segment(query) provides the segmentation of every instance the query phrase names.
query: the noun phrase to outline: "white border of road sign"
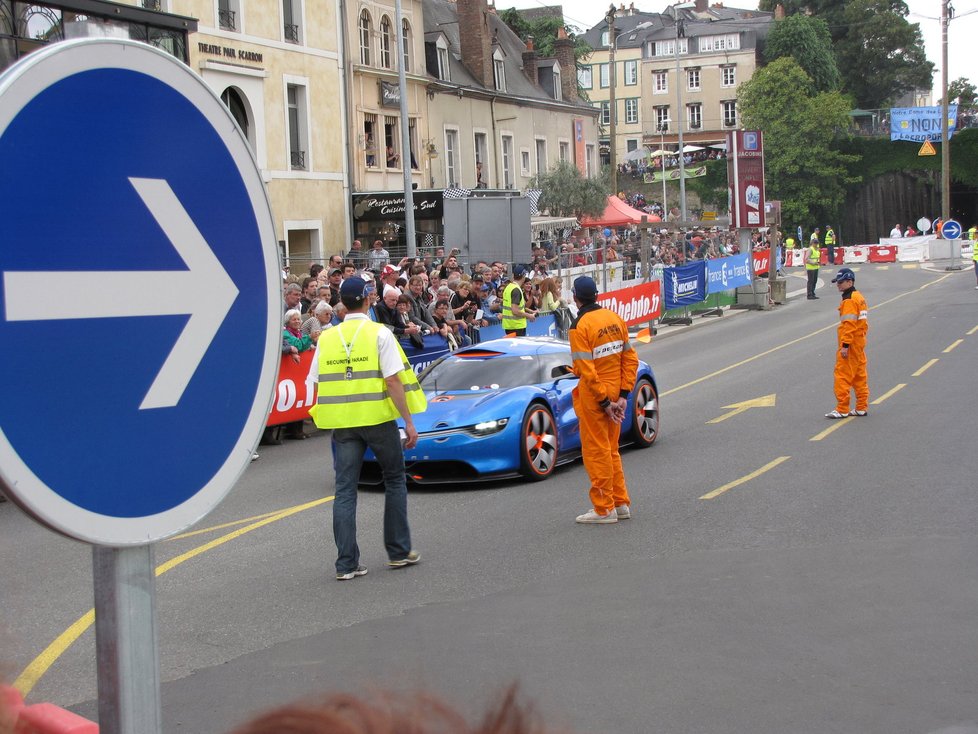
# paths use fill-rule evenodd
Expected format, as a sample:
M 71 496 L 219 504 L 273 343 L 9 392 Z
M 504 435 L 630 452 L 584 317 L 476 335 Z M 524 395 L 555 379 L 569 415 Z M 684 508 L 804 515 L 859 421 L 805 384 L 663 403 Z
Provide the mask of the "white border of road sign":
M 261 238 L 268 293 L 268 312 L 264 355 L 256 395 L 237 396 L 252 403 L 242 433 L 211 480 L 187 501 L 165 512 L 145 517 L 117 518 L 94 513 L 72 504 L 48 487 L 22 460 L 0 429 L 0 481 L 11 499 L 39 521 L 70 537 L 96 544 L 118 546 L 147 544 L 182 531 L 206 515 L 223 499 L 251 461 L 253 450 L 264 428 L 271 407 L 280 361 L 281 325 L 281 271 L 268 195 L 252 153 L 226 106 L 198 75 L 177 59 L 144 43 L 113 39 L 83 40 L 60 42 L 30 54 L 0 75 L 0 137 L 29 101 L 51 85 L 85 70 L 118 68 L 144 73 L 171 87 L 194 105 L 223 141 L 238 170 L 251 201 Z
M 941 231 L 940 233 L 942 238 L 948 240 L 955 240 L 961 238 L 964 231 L 962 225 L 957 221 L 953 219 L 948 219 L 941 223 Z M 956 227 L 958 231 L 956 235 L 952 236 L 945 234 L 945 229 L 954 228 Z

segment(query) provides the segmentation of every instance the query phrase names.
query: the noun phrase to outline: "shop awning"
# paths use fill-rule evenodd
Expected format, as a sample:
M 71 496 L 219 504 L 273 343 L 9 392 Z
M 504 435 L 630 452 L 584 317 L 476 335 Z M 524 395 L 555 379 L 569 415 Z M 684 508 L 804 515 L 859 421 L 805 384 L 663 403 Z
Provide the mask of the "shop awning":
M 530 225 L 531 235 L 531 239 L 535 240 L 539 239 L 539 235 L 560 232 L 569 229 L 572 231 L 578 228 L 579 224 L 576 218 L 572 217 L 532 217 Z

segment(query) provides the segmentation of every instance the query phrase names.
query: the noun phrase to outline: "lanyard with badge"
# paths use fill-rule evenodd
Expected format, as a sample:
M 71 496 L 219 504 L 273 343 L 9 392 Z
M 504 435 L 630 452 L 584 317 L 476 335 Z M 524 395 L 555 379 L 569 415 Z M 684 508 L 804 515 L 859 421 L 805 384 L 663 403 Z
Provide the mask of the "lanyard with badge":
M 352 358 L 352 352 L 356 339 L 366 320 L 362 319 L 358 319 L 360 322 L 349 344 L 345 341 L 342 328 L 337 329 L 343 346 L 347 356 L 347 364 L 345 374 L 345 379 L 350 381 L 353 377 Z

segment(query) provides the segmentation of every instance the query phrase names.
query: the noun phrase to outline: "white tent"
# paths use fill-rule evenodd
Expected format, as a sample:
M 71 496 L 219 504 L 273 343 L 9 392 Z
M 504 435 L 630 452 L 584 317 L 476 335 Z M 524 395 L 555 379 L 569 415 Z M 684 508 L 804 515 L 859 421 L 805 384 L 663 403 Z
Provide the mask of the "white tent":
M 726 145 L 727 144 L 724 143 L 720 144 L 716 144 L 708 146 L 709 147 L 715 149 L 722 150 L 726 150 Z
M 700 146 L 696 146 L 691 144 L 688 144 L 683 147 L 683 153 L 689 153 L 704 150 L 704 148 Z
M 640 160 L 645 158 L 649 155 L 648 151 L 643 146 L 624 155 L 623 158 L 624 161 L 631 161 Z
M 653 151 L 648 155 L 654 158 L 663 156 L 674 155 L 673 152 L 660 149 Z

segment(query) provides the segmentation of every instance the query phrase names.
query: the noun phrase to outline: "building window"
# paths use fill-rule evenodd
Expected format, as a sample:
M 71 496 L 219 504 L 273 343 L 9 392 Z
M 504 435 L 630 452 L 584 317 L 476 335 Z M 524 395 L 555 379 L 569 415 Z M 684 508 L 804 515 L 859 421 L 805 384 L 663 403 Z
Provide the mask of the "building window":
M 578 84 L 584 89 L 591 89 L 593 84 L 592 75 L 592 67 L 588 65 L 586 66 L 579 67 L 578 72 Z
M 370 65 L 371 61 L 370 50 L 371 20 L 368 10 L 364 9 L 360 14 L 359 25 L 360 61 L 361 65 Z
M 657 41 L 652 44 L 652 51 L 651 56 L 659 57 L 666 56 L 675 56 L 676 52 L 676 41 L 674 39 L 663 41 Z M 679 54 L 688 54 L 688 39 L 682 37 L 679 41 Z
M 218 15 L 219 27 L 224 30 L 235 31 L 240 30 L 240 19 L 239 17 L 240 9 L 238 0 L 218 0 Z
M 242 132 L 244 136 L 249 142 L 249 146 L 254 151 L 255 148 L 249 115 L 248 108 L 241 95 L 234 87 L 227 87 L 221 95 L 221 99 L 228 108 Z
M 416 154 L 418 149 L 417 126 L 417 118 L 409 118 L 409 136 L 410 154 L 409 158 L 411 168 L 416 171 L 420 171 L 420 168 Z
M 530 152 L 528 149 L 522 148 L 520 152 L 521 174 L 524 177 L 528 177 L 531 175 L 530 162 Z
M 373 168 L 378 166 L 377 135 L 377 118 L 375 114 L 364 114 L 363 136 L 366 167 Z
M 535 139 L 536 169 L 537 175 L 539 175 L 547 172 L 548 168 L 547 155 L 547 143 L 545 139 Z
M 687 106 L 689 128 L 695 130 L 702 127 L 702 104 L 692 104 Z
M 639 98 L 630 98 L 625 100 L 625 124 L 633 124 L 638 123 L 638 116 Z
M 669 132 L 670 122 L 669 106 L 658 106 L 654 108 L 656 123 L 656 132 Z
M 283 4 L 283 32 L 285 41 L 293 43 L 301 43 L 300 31 L 301 7 L 299 0 L 282 0 Z
M 586 156 L 586 174 L 589 179 L 594 176 L 594 150 L 595 146 L 592 144 L 588 144 L 585 146 Z
M 736 102 L 735 100 L 721 101 L 721 110 L 723 125 L 726 127 L 736 127 L 737 123 Z
M 446 177 L 446 186 L 450 187 L 458 184 L 459 178 L 458 155 L 459 151 L 458 138 L 458 130 L 452 129 L 445 129 L 445 155 Z
M 411 69 L 410 59 L 411 57 L 411 40 L 410 27 L 407 20 L 402 20 L 403 62 L 404 72 L 409 73 Z
M 476 188 L 487 188 L 490 180 L 490 170 L 488 150 L 488 137 L 486 133 L 477 131 L 474 135 L 475 161 L 476 179 Z
M 736 86 L 736 66 L 723 66 L 721 69 L 721 87 L 732 87 Z
M 438 70 L 438 78 L 444 81 L 450 81 L 449 50 L 444 36 L 439 36 L 436 43 Z
M 736 50 L 740 50 L 740 37 L 738 33 L 712 36 L 703 36 L 698 39 L 698 49 L 700 53 L 709 52 L 714 52 Z
M 395 116 L 385 115 L 384 120 L 384 139 L 385 149 L 384 153 L 386 168 L 401 168 L 400 151 L 399 118 Z
M 638 85 L 638 63 L 635 59 L 629 61 L 625 61 L 623 65 L 624 75 L 624 84 L 627 86 Z
M 638 149 L 638 141 L 635 139 L 626 139 L 626 152 L 630 153 Z
M 493 54 L 493 61 L 494 83 L 496 91 L 506 91 L 506 85 L 505 66 L 503 56 L 501 51 L 498 48 Z
M 512 136 L 504 135 L 501 138 L 501 146 L 503 177 L 503 188 L 510 189 L 514 188 L 514 178 L 513 174 L 514 156 L 514 145 Z
M 553 92 L 555 100 L 560 101 L 562 100 L 562 86 L 561 73 L 558 66 L 555 66 L 553 70 L 553 83 L 554 87 Z
M 570 156 L 570 144 L 566 141 L 559 141 L 559 160 L 562 162 L 569 162 Z
M 289 148 L 290 154 L 290 170 L 307 170 L 308 161 L 307 160 L 306 110 L 305 87 L 294 84 L 287 84 L 287 91 Z
M 610 68 L 609 64 L 605 63 L 599 65 L 599 83 L 601 88 L 606 88 L 610 86 Z
M 687 72 L 687 89 L 690 91 L 700 91 L 700 69 L 689 69 Z
M 664 71 L 653 72 L 653 94 L 668 94 L 668 72 Z
M 600 124 L 605 125 L 610 124 L 610 101 L 602 101 L 599 103 L 601 112 L 600 117 Z
M 380 49 L 379 58 L 380 64 L 383 68 L 390 69 L 393 67 L 392 60 L 392 45 L 394 42 L 392 36 L 392 26 L 390 20 L 387 16 L 383 16 L 380 25 Z
M 600 45 L 606 47 L 610 45 L 610 30 L 606 30 L 601 33 L 600 41 Z

